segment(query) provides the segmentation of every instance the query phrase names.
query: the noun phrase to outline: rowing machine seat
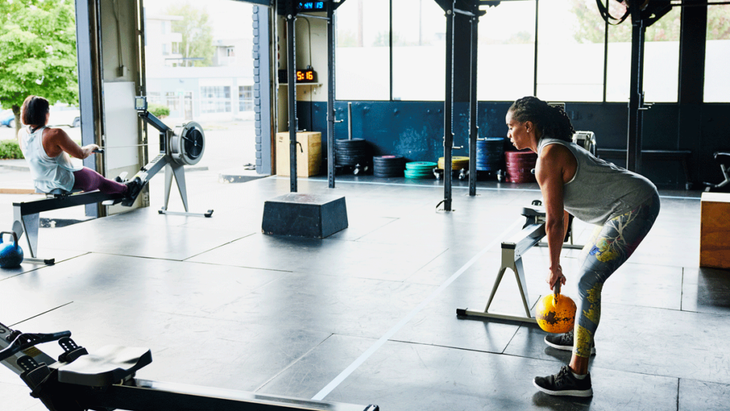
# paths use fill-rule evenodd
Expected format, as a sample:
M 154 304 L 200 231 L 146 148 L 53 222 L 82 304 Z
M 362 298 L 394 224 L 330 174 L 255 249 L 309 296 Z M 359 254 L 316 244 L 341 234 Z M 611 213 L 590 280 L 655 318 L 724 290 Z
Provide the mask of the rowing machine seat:
M 543 206 L 526 206 L 528 207 L 523 207 L 522 212 L 521 214 L 525 217 L 545 217 L 546 214 L 545 209 Z
M 59 188 L 54 188 L 56 189 L 53 189 L 49 192 L 45 193 L 47 198 L 64 198 L 74 193 L 77 193 L 82 191 L 80 189 L 76 189 L 71 191 L 67 191 L 63 189 Z M 36 192 L 41 193 L 43 192 L 41 192 L 36 190 Z
M 81 356 L 72 363 L 61 366 L 58 370 L 58 381 L 64 383 L 95 387 L 103 387 L 117 383 L 133 375 L 138 370 L 152 362 L 151 352 L 148 348 L 136 347 L 127 347 L 111 345 L 102 348 L 96 352 Z

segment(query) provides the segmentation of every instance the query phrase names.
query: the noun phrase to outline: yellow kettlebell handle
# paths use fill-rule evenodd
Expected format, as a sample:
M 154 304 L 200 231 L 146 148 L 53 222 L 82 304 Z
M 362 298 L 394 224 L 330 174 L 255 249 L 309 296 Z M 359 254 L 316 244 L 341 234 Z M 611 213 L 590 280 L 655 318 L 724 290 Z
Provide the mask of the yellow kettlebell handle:
M 556 304 L 558 300 L 558 296 L 560 295 L 561 286 L 561 282 L 560 279 L 558 279 L 555 284 L 554 287 L 554 300 Z

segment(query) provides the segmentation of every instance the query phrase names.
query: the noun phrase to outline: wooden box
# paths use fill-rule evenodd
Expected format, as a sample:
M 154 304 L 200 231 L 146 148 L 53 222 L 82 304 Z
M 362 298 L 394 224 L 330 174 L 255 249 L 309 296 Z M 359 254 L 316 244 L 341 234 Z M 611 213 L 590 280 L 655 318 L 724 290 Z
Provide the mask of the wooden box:
M 321 132 L 297 132 L 297 177 L 306 177 L 319 174 L 321 165 L 322 154 L 321 149 Z M 288 132 L 282 132 L 276 134 L 276 174 L 282 176 L 290 176 L 290 137 Z
M 730 193 L 714 193 L 704 192 L 701 197 L 701 220 L 700 243 L 700 267 L 704 267 L 730 269 Z

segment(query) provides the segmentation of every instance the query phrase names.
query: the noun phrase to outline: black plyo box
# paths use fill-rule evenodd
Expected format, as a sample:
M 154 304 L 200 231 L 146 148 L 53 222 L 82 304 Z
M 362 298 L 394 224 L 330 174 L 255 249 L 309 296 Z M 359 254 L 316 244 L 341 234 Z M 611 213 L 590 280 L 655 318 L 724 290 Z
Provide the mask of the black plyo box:
M 314 238 L 325 238 L 348 227 L 345 197 L 328 195 L 312 194 L 289 193 L 265 202 L 262 229 L 264 234 Z

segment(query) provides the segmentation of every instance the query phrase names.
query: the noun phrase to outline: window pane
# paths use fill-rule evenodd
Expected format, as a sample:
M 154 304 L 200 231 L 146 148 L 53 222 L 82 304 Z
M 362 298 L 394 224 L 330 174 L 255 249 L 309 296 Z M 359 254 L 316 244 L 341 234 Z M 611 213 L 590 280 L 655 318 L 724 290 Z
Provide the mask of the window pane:
M 390 96 L 389 30 L 389 0 L 350 0 L 338 7 L 336 14 L 337 45 L 336 52 L 336 98 L 340 100 L 389 100 Z
M 552 0 L 539 2 L 537 95 L 544 100 L 563 101 L 603 101 L 604 30 L 605 24 L 599 13 L 594 0 Z
M 244 111 L 254 111 L 253 98 L 253 86 L 239 86 L 239 111 L 243 112 Z
M 708 6 L 708 14 L 705 69 L 704 102 L 730 102 L 730 76 L 728 76 L 728 66 L 730 66 L 730 6 L 725 5 L 721 6 Z
M 527 95 L 533 95 L 534 69 L 535 13 L 535 1 L 516 1 L 514 2 L 502 2 L 499 6 L 485 9 L 487 13 L 480 19 L 477 69 L 478 73 L 477 90 L 478 100 L 493 100 L 512 101 Z
M 180 110 L 179 109 L 179 102 L 180 100 L 176 92 L 167 92 L 165 93 L 166 99 L 166 105 L 169 107 L 171 112 Z
M 673 7 L 671 11 L 646 29 L 646 41 L 644 67 L 644 89 L 646 102 L 677 102 L 678 92 L 679 46 L 681 7 Z
M 428 100 L 443 101 L 445 90 L 445 40 L 446 18 L 443 10 L 434 0 L 398 0 L 393 3 L 393 100 Z
M 230 86 L 204 86 L 200 88 L 201 98 L 201 109 L 202 113 L 218 113 L 231 112 L 231 99 Z
M 632 28 L 629 16 L 626 21 L 619 25 L 610 25 L 608 31 L 609 36 L 607 66 L 606 95 L 606 101 L 619 102 L 628 102 L 629 98 L 631 66 L 631 42 Z M 618 17 L 622 15 L 625 9 L 612 11 L 612 15 Z

